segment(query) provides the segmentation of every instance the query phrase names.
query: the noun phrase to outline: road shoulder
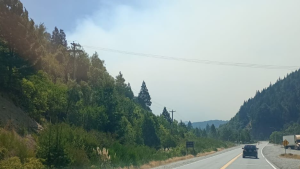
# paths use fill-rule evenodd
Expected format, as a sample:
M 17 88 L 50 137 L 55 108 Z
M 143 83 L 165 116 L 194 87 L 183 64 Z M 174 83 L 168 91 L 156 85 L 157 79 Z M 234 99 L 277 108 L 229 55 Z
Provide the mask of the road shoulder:
M 262 151 L 263 154 L 268 161 L 269 161 L 276 166 L 275 167 L 282 169 L 299 169 L 300 165 L 300 160 L 295 159 L 291 159 L 285 158 L 280 157 L 280 154 L 284 153 L 284 148 L 280 145 L 267 144 Z M 300 151 L 294 150 L 287 150 L 287 153 L 300 154 Z

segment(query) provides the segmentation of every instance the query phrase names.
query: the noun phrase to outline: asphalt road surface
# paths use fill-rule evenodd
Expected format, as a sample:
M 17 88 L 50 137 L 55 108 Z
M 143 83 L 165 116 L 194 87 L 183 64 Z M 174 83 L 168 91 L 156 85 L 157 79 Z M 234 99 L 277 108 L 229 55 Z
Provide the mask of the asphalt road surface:
M 175 168 L 178 169 L 197 169 L 201 168 L 206 169 L 276 169 L 276 167 L 267 160 L 262 153 L 262 149 L 269 143 L 267 142 L 260 142 L 260 144 L 256 147 L 260 148 L 258 150 L 258 159 L 252 158 L 250 157 L 242 158 L 242 148 L 237 148 L 217 155 L 202 159 L 198 161 Z

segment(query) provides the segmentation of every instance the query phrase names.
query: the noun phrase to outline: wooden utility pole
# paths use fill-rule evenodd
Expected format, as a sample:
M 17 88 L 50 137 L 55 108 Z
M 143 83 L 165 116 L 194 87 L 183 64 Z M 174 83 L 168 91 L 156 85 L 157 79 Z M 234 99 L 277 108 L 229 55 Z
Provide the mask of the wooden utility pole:
M 173 110 L 169 112 L 172 112 L 172 124 L 173 122 L 173 112 L 177 112 Z
M 76 53 L 79 52 L 84 52 L 81 50 L 77 50 L 76 46 L 77 47 L 81 47 L 81 45 L 77 43 L 75 43 L 74 40 L 72 44 L 71 42 L 72 50 L 68 50 L 71 51 L 73 53 L 74 61 L 74 70 L 72 71 L 74 71 L 73 75 L 73 79 L 77 78 L 76 77 L 75 75 L 76 71 Z

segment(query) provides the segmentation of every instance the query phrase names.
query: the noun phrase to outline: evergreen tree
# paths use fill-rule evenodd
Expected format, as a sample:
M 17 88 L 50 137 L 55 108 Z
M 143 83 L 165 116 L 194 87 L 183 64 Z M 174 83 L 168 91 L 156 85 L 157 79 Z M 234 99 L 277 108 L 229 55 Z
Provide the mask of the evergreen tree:
M 191 121 L 189 121 L 188 123 L 188 127 L 187 125 L 188 130 L 191 130 L 193 127 Z
M 80 52 L 77 57 L 76 60 L 76 70 L 75 68 L 76 74 L 75 72 L 77 82 L 79 82 L 83 80 L 83 81 L 87 81 L 88 79 L 88 71 L 90 67 L 90 61 L 87 53 L 83 52 Z
M 165 106 L 162 113 L 162 115 L 170 124 L 172 121 L 172 120 L 169 113 L 166 108 Z
M 126 84 L 125 81 L 125 80 L 122 73 L 120 72 L 119 71 L 119 75 L 116 76 L 116 88 L 117 92 L 121 95 L 123 95 L 131 99 L 134 97 L 130 84 L 131 83 Z
M 65 35 L 64 30 L 60 29 L 59 31 L 57 27 L 55 27 L 52 33 L 51 39 L 51 43 L 56 50 L 60 45 L 66 48 L 67 46 L 66 33 Z
M 145 82 L 143 81 L 140 92 L 138 96 L 138 100 L 142 107 L 146 109 L 151 111 L 150 107 L 152 103 L 151 101 L 151 97 L 150 96 Z
M 210 136 L 213 138 L 217 138 L 217 132 L 215 127 L 213 123 L 210 128 Z
M 207 133 L 205 128 L 202 132 L 202 137 L 207 137 Z
M 135 98 L 134 97 L 133 91 L 132 91 L 130 83 L 128 83 L 126 87 L 125 96 L 131 99 Z
M 206 132 L 207 134 L 210 133 L 210 126 L 211 125 L 207 124 L 205 130 L 206 128 Z
M 119 71 L 119 75 L 116 76 L 116 88 L 117 92 L 121 95 L 125 95 L 126 86 L 125 81 L 125 80 L 122 73 L 120 72 Z
M 186 128 L 186 124 L 182 122 L 182 119 L 179 124 L 180 127 Z
M 147 115 L 144 120 L 142 128 L 143 130 L 143 134 L 144 144 L 148 146 L 157 148 L 159 146 L 160 142 L 159 138 L 158 137 L 155 129 L 155 125 L 153 119 L 149 116 Z
M 202 136 L 201 135 L 201 128 L 200 130 L 197 126 L 195 130 L 195 135 L 198 137 Z

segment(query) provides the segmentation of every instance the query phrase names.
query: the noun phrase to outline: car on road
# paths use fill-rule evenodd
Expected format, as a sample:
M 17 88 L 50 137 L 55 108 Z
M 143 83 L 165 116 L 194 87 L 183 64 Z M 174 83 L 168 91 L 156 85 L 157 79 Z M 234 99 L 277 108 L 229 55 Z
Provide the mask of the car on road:
M 256 145 L 246 145 L 242 148 L 243 150 L 243 158 L 248 157 L 253 157 L 258 158 L 258 155 L 257 157 L 258 153 L 257 154 L 258 147 L 257 149 Z

